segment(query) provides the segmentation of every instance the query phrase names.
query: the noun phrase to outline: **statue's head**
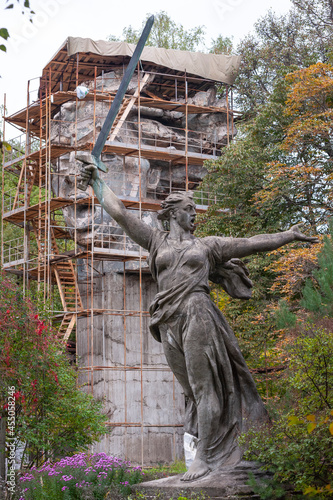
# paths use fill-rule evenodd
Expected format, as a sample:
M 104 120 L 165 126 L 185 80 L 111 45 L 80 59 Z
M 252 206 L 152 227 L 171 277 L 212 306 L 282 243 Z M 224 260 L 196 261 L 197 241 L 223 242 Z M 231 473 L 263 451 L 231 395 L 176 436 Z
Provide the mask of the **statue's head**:
M 186 230 L 193 230 L 196 214 L 196 207 L 193 198 L 193 191 L 184 191 L 182 192 L 175 192 L 169 195 L 161 204 L 161 209 L 158 213 L 157 218 L 163 222 L 165 229 L 169 228 L 171 219 L 173 219 L 182 227 Z

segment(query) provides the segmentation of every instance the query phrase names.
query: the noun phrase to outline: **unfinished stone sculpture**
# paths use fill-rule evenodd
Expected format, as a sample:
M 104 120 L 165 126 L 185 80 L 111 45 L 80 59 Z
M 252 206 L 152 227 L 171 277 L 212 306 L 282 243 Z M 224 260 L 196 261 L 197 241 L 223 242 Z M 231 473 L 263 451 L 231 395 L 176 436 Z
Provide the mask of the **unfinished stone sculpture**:
M 82 171 L 81 177 L 83 181 L 89 181 L 104 210 L 119 224 L 132 240 L 148 251 L 150 270 L 158 285 L 158 292 L 150 308 L 150 330 L 155 339 L 162 343 L 167 361 L 189 400 L 185 417 L 185 431 L 198 437 L 197 456 L 182 480 L 187 481 L 198 479 L 223 465 L 234 465 L 240 462 L 242 453 L 237 441 L 239 435 L 253 425 L 259 425 L 267 422 L 268 416 L 238 345 L 237 340 L 222 314 L 210 299 L 208 279 L 213 279 L 221 283 L 231 296 L 249 298 L 252 285 L 239 258 L 258 252 L 271 251 L 293 241 L 317 242 L 316 238 L 302 234 L 297 225 L 282 233 L 260 235 L 249 238 L 209 237 L 197 238 L 192 235 L 196 214 L 196 209 L 191 192 L 172 193 L 162 203 L 158 218 L 169 222 L 170 232 L 150 227 L 126 209 L 122 203 L 100 177 L 91 157 Z
M 143 199 L 161 199 L 172 189 L 184 189 L 185 165 L 173 165 L 172 169 L 166 161 L 141 159 L 113 154 L 102 154 L 102 161 L 108 168 L 108 173 L 102 176 L 107 184 L 112 182 L 112 189 L 120 197 L 139 199 L 139 189 Z M 115 242 L 119 232 L 109 215 L 98 206 L 92 216 L 90 207 L 81 202 L 88 194 L 76 189 L 75 176 L 78 172 L 72 154 L 59 157 L 53 164 L 52 189 L 57 196 L 80 201 L 79 205 L 63 209 L 67 228 L 72 234 L 73 238 L 75 233 L 77 243 L 85 247 L 93 245 L 98 246 L 103 245 L 102 241 L 115 235 Z M 77 103 L 73 101 L 65 102 L 51 121 L 51 145 L 68 146 L 76 146 L 77 150 L 84 149 L 97 138 L 110 107 L 109 102 L 83 99 Z M 184 150 L 185 140 L 185 113 L 141 106 L 140 110 L 141 144 L 175 150 L 180 149 Z M 189 114 L 188 121 L 188 152 L 213 151 L 214 147 L 227 143 L 228 128 L 225 113 Z M 114 139 L 115 143 L 132 144 L 137 148 L 138 140 L 138 108 L 134 106 Z M 216 88 L 212 86 L 208 91 L 198 92 L 188 100 L 189 104 L 207 107 L 223 108 L 226 103 L 225 99 L 216 97 Z M 107 93 L 117 91 L 123 76 L 122 70 L 115 70 L 96 79 L 96 91 Z M 188 177 L 190 185 L 194 187 L 199 185 L 206 173 L 206 169 L 199 165 L 192 164 L 189 159 Z M 128 96 L 134 93 L 137 88 L 137 75 L 131 81 L 127 90 Z M 94 82 L 82 82 L 90 91 L 94 91 Z M 155 77 L 151 74 L 147 86 Z M 229 134 L 231 139 L 232 132 L 230 127 Z M 181 104 L 184 99 L 177 99 Z M 146 215 L 151 220 L 151 215 Z

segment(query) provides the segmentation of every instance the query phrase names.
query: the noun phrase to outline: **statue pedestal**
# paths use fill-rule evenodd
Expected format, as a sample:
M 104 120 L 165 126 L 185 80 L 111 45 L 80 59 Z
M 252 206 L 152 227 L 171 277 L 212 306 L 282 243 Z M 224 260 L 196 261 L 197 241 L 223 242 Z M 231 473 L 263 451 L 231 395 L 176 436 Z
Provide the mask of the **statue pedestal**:
M 158 498 L 162 500 L 176 499 L 180 496 L 192 496 L 203 494 L 209 497 L 213 500 L 251 499 L 260 498 L 253 491 L 251 487 L 246 484 L 249 479 L 249 473 L 253 473 L 257 480 L 267 479 L 273 477 L 269 473 L 259 470 L 259 465 L 254 462 L 246 462 L 244 461 L 235 466 L 226 466 L 212 472 L 203 478 L 189 482 L 181 482 L 182 474 L 161 479 L 142 483 L 134 486 L 135 492 L 145 494 L 150 499 Z

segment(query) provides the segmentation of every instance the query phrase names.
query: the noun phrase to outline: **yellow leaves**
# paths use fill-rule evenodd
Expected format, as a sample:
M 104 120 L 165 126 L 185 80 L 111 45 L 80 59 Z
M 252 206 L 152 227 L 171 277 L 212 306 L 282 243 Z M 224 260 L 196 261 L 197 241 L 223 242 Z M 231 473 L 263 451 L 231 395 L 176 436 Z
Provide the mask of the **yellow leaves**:
M 333 67 L 329 65 L 319 63 L 309 67 L 289 74 L 286 78 L 290 86 L 288 97 L 286 103 L 285 115 L 292 118 L 292 123 L 287 129 L 286 133 L 286 138 L 281 149 L 288 151 L 294 151 L 306 144 L 310 144 L 316 141 L 318 136 L 323 139 L 328 139 L 330 134 L 333 115 L 332 105 L 333 83 Z
M 317 424 L 313 422 L 310 422 L 307 426 L 307 431 L 310 435 L 316 427 Z
M 316 420 L 316 419 L 315 415 L 311 414 L 312 415 L 307 415 L 306 418 L 309 422 L 315 422 Z
M 318 425 L 325 425 L 329 421 L 329 417 L 327 417 L 323 419 L 319 419 L 319 421 L 317 424 L 316 420 L 316 416 L 313 414 L 311 414 L 306 416 L 306 420 L 308 421 L 307 426 L 307 430 L 308 434 L 311 434 L 317 426 Z M 305 424 L 307 423 L 295 415 L 293 415 L 288 417 L 289 422 L 288 424 L 289 426 Z M 333 423 L 332 421 L 328 427 L 329 432 L 333 437 Z M 331 414 L 333 417 L 333 410 L 331 410 Z
M 11 151 L 12 149 L 12 148 L 11 144 L 5 141 L 2 141 L 2 145 L 6 151 Z
M 287 104 L 290 110 L 298 110 L 305 100 L 309 101 L 312 98 L 316 98 L 324 93 L 329 93 L 333 88 L 333 69 L 331 65 L 320 63 L 308 67 L 291 73 L 286 76 L 286 80 L 290 84 L 290 88 L 288 96 Z
M 302 420 L 300 420 L 297 416 L 293 415 L 288 417 L 289 422 L 288 424 L 289 426 L 298 425 L 303 423 Z
M 275 255 L 280 255 L 280 258 L 269 265 L 266 269 L 275 272 L 277 276 L 271 288 L 272 291 L 277 290 L 288 299 L 292 297 L 301 287 L 306 276 L 307 278 L 312 269 L 314 269 L 317 261 L 318 254 L 322 248 L 322 244 L 317 244 L 307 248 L 293 248 L 289 247 L 287 252 L 284 248 L 275 252 Z
M 331 493 L 333 490 L 330 484 L 329 484 L 324 487 L 320 488 L 316 488 L 312 486 L 309 486 L 304 489 L 303 492 L 306 495 L 311 495 L 311 496 L 315 495 L 319 495 L 322 493 Z

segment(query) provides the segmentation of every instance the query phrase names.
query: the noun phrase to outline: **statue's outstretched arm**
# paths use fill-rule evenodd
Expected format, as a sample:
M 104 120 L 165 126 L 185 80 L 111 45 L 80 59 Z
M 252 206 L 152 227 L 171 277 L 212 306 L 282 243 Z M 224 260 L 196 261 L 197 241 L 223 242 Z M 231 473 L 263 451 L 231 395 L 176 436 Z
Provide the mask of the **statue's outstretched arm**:
M 308 236 L 302 233 L 299 228 L 300 224 L 290 228 L 290 230 L 279 233 L 269 234 L 262 234 L 248 238 L 228 238 L 223 250 L 224 255 L 224 259 L 236 258 L 240 258 L 259 252 L 272 251 L 288 243 L 295 241 L 301 241 L 313 243 L 317 243 L 319 240 L 315 237 Z
M 95 194 L 101 205 L 105 210 L 122 228 L 131 239 L 147 250 L 152 231 L 150 227 L 129 211 L 126 208 L 122 202 L 113 192 L 99 176 L 97 167 L 93 163 L 89 164 L 85 164 L 81 170 L 81 179 L 84 181 L 89 181 L 89 184 L 93 187 Z

